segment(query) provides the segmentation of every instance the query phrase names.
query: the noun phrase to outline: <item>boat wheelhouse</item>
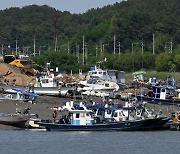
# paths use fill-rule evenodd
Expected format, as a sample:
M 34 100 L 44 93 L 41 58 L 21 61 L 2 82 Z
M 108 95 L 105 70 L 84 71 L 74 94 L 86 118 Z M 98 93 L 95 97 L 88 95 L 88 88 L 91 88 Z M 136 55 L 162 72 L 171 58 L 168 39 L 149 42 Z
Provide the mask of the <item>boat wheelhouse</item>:
M 125 73 L 124 71 L 112 70 L 103 70 L 100 68 L 93 67 L 88 73 L 87 76 L 87 78 L 98 78 L 102 80 L 115 82 L 117 83 L 121 83 L 125 84 Z

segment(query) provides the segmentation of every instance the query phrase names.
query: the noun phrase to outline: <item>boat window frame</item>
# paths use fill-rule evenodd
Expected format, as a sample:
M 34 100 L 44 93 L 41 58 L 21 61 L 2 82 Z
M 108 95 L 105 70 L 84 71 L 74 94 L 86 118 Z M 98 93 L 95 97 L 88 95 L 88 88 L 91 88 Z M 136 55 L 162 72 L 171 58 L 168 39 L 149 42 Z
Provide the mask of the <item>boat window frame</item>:
M 80 118 L 80 114 L 78 113 L 77 112 L 75 117 L 78 119 Z

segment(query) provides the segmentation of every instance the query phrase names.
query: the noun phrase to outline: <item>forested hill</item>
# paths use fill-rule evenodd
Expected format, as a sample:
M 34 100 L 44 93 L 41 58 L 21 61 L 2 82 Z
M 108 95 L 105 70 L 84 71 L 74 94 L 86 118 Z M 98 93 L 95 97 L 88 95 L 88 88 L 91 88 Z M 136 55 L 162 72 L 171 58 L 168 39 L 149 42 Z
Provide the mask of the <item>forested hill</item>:
M 17 42 L 18 51 L 32 52 L 33 54 L 35 48 L 36 53 L 42 53 L 46 50 L 45 55 L 35 57 L 36 62 L 39 64 L 44 65 L 45 61 L 51 61 L 52 66 L 61 66 L 62 69 L 71 70 L 82 68 L 87 69 L 98 61 L 103 59 L 104 57 L 108 57 L 108 61 L 105 66 L 106 68 L 117 69 L 126 71 L 139 70 L 142 66 L 147 69 L 155 69 L 159 71 L 164 71 L 173 70 L 180 71 L 180 56 L 179 52 L 180 46 L 180 5 L 179 0 L 127 0 L 113 5 L 109 5 L 102 8 L 92 9 L 82 14 L 72 14 L 68 11 L 62 12 L 60 11 L 45 5 L 44 6 L 32 5 L 21 8 L 13 8 L 2 10 L 0 12 L 0 39 L 5 38 L 10 43 L 12 48 L 15 50 Z M 63 52 L 52 53 L 55 51 L 65 51 Z M 76 56 L 68 53 L 76 53 Z M 57 45 L 55 42 L 55 38 L 57 38 Z M 167 53 L 174 53 L 168 56 Z M 0 40 L 0 45 L 4 42 Z M 152 56 L 152 51 L 156 51 L 154 53 Z M 138 55 L 142 52 L 144 55 Z M 84 48 L 83 45 L 83 37 L 84 39 Z
M 42 46 L 46 44 L 54 45 L 54 34 L 55 28 L 58 35 L 58 40 L 60 45 L 67 43 L 68 39 L 71 48 L 75 47 L 75 42 L 82 44 L 82 35 L 84 35 L 90 51 L 95 52 L 95 46 L 101 42 L 108 44 L 110 45 L 106 47 L 109 52 L 113 50 L 113 41 L 114 33 L 116 36 L 116 40 L 121 41 L 122 47 L 122 52 L 130 50 L 132 42 L 139 42 L 143 39 L 146 43 L 145 50 L 151 50 L 152 40 L 152 34 L 154 33 L 157 40 L 156 45 L 158 48 L 158 52 L 162 52 L 164 49 L 164 44 L 172 39 L 173 39 L 175 49 L 180 42 L 180 5 L 179 0 L 128 0 L 101 8 L 96 9 L 92 9 L 83 14 L 71 14 L 68 12 L 64 12 L 58 11 L 53 8 L 46 6 L 41 6 L 33 5 L 20 8 L 12 8 L 0 11 L 0 36 L 6 38 L 15 48 L 15 40 L 17 39 L 20 46 L 32 46 L 34 37 L 36 38 L 37 46 Z

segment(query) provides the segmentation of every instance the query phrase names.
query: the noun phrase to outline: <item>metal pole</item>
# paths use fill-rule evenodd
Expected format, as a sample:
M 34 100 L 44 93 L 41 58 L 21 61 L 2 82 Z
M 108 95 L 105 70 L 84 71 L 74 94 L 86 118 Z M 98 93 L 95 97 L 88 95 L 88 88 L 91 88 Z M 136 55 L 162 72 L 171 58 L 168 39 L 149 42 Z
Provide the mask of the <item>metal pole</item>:
M 172 53 L 172 39 L 171 37 L 170 47 L 171 55 Z
M 133 42 L 132 44 L 132 55 L 133 53 Z
M 101 40 L 100 43 L 101 55 L 102 56 L 103 51 L 102 42 Z
M 85 60 L 86 66 L 88 62 L 87 63 L 88 59 L 88 51 L 86 41 L 85 44 Z
M 3 52 L 4 48 L 2 43 L 2 58 L 4 53 Z
M 96 58 L 97 56 L 98 50 L 98 46 L 96 44 Z
M 142 56 L 144 52 L 144 47 L 143 38 L 142 40 Z
M 57 34 L 55 34 L 55 53 L 57 50 Z
M 119 50 L 119 57 L 121 53 L 121 45 L 119 40 L 119 46 L 118 44 Z
M 35 36 L 34 38 L 34 57 L 36 54 L 36 50 L 35 49 L 36 47 L 35 42 L 36 44 L 35 40 Z
M 114 54 L 115 56 L 116 44 L 116 38 L 114 34 Z
M 154 33 L 153 34 L 153 56 L 155 53 L 155 44 Z
M 68 53 L 70 53 L 69 41 L 68 44 Z
M 16 40 L 16 56 L 17 54 L 17 38 Z
M 83 53 L 82 57 L 83 56 L 82 58 L 83 62 L 83 66 L 84 64 L 84 34 L 83 37 Z

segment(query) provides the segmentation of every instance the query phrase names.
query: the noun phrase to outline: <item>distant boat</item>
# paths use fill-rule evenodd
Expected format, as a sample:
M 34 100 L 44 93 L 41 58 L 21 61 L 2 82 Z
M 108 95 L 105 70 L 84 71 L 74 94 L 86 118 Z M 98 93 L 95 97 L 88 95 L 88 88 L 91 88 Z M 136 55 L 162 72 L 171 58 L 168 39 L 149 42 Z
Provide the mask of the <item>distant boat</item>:
M 29 91 L 22 89 L 24 90 L 17 88 L 11 87 L 10 91 L 6 91 L 8 90 L 2 87 L 1 89 L 0 96 L 0 100 L 13 100 L 27 102 L 34 103 L 34 102 L 39 95 L 37 93 L 31 92 L 27 92 Z
M 60 91 L 60 89 L 57 88 L 59 87 L 34 87 L 33 90 L 33 92 L 39 95 L 54 96 L 65 96 L 69 93 L 72 93 L 77 90 L 76 89 L 75 87 L 62 87 Z M 4 89 L 5 93 L 15 94 L 18 92 L 14 90 L 15 87 L 14 86 L 4 85 L 0 85 L 0 87 Z M 30 89 L 27 87 L 17 87 L 17 89 L 19 89 L 23 91 L 27 91 Z
M 88 71 L 87 78 L 86 76 L 87 79 L 92 78 L 100 79 L 106 81 L 114 82 L 118 84 L 119 86 L 119 90 L 123 90 L 122 91 L 124 90 L 126 85 L 125 82 L 125 72 L 123 71 L 114 70 L 110 70 L 104 69 L 106 70 L 101 69 L 99 65 L 98 67 L 94 66 L 96 67 L 91 67 L 91 69 L 92 70 Z
M 119 87 L 118 84 L 117 84 L 114 82 L 101 80 L 101 79 L 90 78 L 90 79 L 85 81 L 81 81 L 77 84 L 81 87 L 83 87 L 78 89 L 85 91 L 90 90 L 107 90 L 111 91 L 115 90 L 113 91 L 118 91 Z
M 174 87 L 168 86 L 154 86 L 153 89 L 152 93 L 149 93 L 149 94 L 145 96 L 146 95 L 139 94 L 136 96 L 138 101 L 141 102 L 145 102 L 154 104 L 158 104 L 175 105 L 179 105 L 180 103 L 180 98 L 178 90 L 177 91 Z
M 19 113 L 15 114 L 0 114 L 0 124 L 14 126 L 14 127 L 25 128 L 26 126 L 26 122 L 32 117 L 37 115 L 35 114 L 22 114 Z

